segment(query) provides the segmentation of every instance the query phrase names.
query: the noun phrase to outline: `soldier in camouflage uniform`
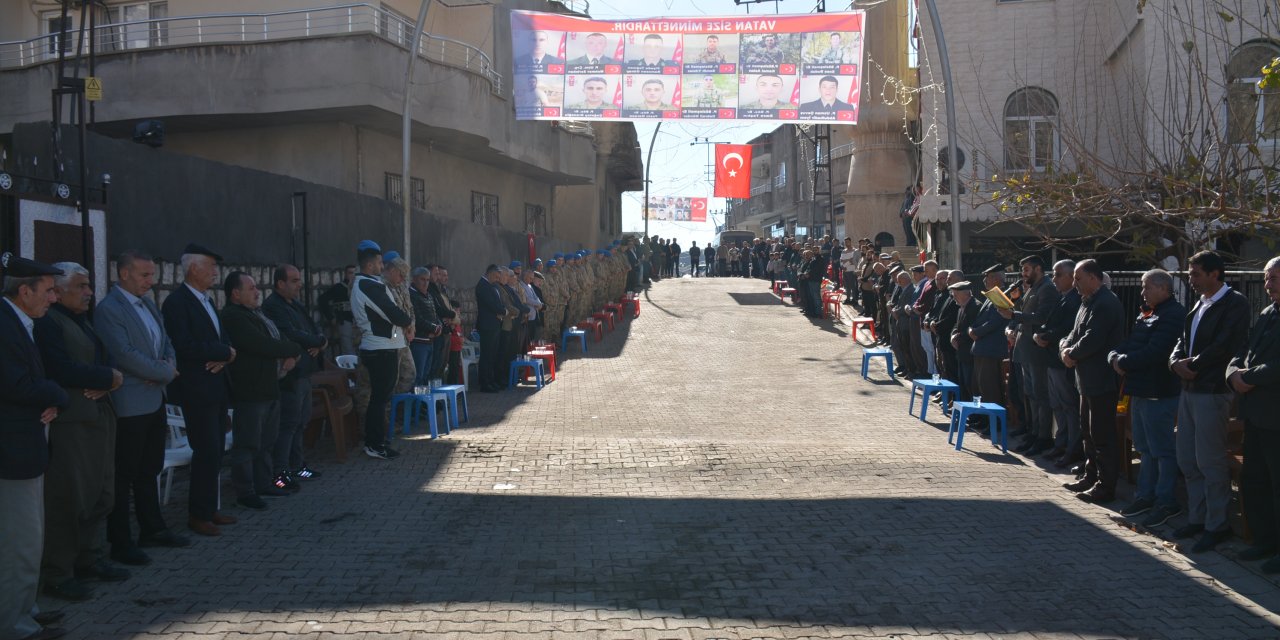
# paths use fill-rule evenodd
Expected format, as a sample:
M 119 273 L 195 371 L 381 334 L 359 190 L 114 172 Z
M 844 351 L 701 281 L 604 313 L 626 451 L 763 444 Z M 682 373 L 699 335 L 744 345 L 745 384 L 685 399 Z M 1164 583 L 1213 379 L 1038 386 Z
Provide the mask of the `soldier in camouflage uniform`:
M 559 341 L 562 332 L 563 316 L 563 294 L 561 290 L 561 279 L 559 271 L 559 260 L 563 258 L 562 254 L 557 254 L 558 258 L 547 261 L 545 268 L 542 272 L 543 278 L 542 290 L 544 299 L 544 339 L 553 342 Z

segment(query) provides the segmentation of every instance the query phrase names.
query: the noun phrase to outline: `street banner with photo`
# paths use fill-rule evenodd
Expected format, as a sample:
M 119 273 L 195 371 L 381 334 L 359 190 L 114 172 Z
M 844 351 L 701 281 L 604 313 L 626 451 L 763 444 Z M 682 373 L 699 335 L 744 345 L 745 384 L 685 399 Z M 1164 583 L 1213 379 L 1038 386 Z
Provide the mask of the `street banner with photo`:
M 765 122 L 856 124 L 862 74 L 864 13 L 860 11 L 798 15 L 655 18 L 612 21 L 529 11 L 511 12 L 514 106 L 518 120 L 656 121 L 665 120 L 745 120 Z
M 751 145 L 715 144 L 715 171 L 714 196 L 730 198 L 750 198 L 750 185 L 751 171 L 752 149 Z
M 648 199 L 648 205 L 646 209 L 649 221 L 707 222 L 707 198 L 703 197 L 658 196 L 651 195 Z

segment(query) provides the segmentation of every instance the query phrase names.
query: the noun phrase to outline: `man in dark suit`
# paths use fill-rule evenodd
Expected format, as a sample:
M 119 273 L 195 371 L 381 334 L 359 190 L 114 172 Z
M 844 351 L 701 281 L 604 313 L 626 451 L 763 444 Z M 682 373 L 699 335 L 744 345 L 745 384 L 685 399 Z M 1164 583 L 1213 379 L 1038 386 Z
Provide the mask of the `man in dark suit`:
M 1188 524 L 1173 533 L 1176 538 L 1200 537 L 1190 550 L 1194 553 L 1208 551 L 1229 536 L 1228 509 L 1231 495 L 1229 457 L 1227 451 L 1226 427 L 1234 395 L 1226 383 L 1226 366 L 1247 342 L 1251 308 L 1246 297 L 1224 283 L 1225 261 L 1217 252 L 1203 251 L 1190 257 L 1188 274 L 1190 284 L 1201 297 L 1186 317 L 1182 334 L 1170 357 L 1170 368 L 1181 380 L 1183 387 L 1178 409 L 1176 444 L 1177 463 L 1186 480 Z
M 500 384 L 501 373 L 498 369 L 501 360 L 499 339 L 503 321 L 507 309 L 497 288 L 501 275 L 498 266 L 492 264 L 487 267 L 484 275 L 475 287 L 475 297 L 477 305 L 476 329 L 480 335 L 480 360 L 479 365 L 480 387 L 483 392 L 493 392 L 501 390 L 505 385 Z
M 1059 344 L 1059 356 L 1064 364 L 1075 371 L 1076 383 L 1080 391 L 1082 428 L 1086 459 L 1084 477 L 1076 482 L 1067 484 L 1065 488 L 1076 492 L 1081 500 L 1099 505 L 1114 500 L 1120 465 L 1121 453 L 1116 435 L 1116 406 L 1118 398 L 1118 379 L 1107 360 L 1108 354 L 1122 341 L 1124 328 L 1123 308 L 1117 297 L 1103 283 L 1104 272 L 1095 260 L 1089 259 L 1079 263 L 1074 270 L 1075 287 L 1080 293 L 1082 302 L 1071 331 Z
M 68 406 L 68 394 L 55 382 L 47 378 L 41 357 L 34 340 L 34 320 L 43 317 L 55 299 L 53 276 L 62 274 L 58 269 L 6 253 L 0 259 L 4 271 L 3 300 L 0 304 L 0 515 L 0 600 L 0 636 L 27 640 L 57 638 L 66 633 L 60 629 L 43 627 L 61 617 L 59 613 L 41 614 L 36 604 L 44 534 L 44 474 L 50 461 L 47 433 L 49 424 L 58 417 L 60 409 Z
M 113 368 L 109 354 L 87 319 L 94 298 L 87 270 L 77 263 L 65 262 L 52 265 L 64 273 L 54 279 L 58 299 L 44 316 L 34 321 L 34 337 L 48 376 L 66 391 L 70 401 L 50 427 L 50 464 L 45 476 L 45 544 L 42 562 L 43 593 L 54 597 L 74 601 L 87 600 L 93 593 L 84 580 L 122 581 L 130 577 L 129 571 L 107 563 L 101 527 L 113 507 L 113 455 L 115 443 L 116 419 L 108 394 L 123 383 L 122 373 Z
M 1280 425 L 1275 418 L 1280 412 L 1280 258 L 1272 258 L 1265 267 L 1264 287 L 1272 303 L 1263 310 L 1254 325 L 1246 345 L 1231 361 L 1226 371 L 1228 385 L 1239 395 L 1238 413 L 1245 423 L 1243 450 L 1244 460 L 1240 484 L 1246 518 L 1253 533 L 1254 545 L 1236 555 L 1241 561 L 1251 561 L 1274 555 L 1280 546 Z M 1267 574 L 1280 573 L 1280 556 L 1263 563 L 1261 570 Z
M 932 335 L 937 357 L 939 373 L 945 378 L 952 381 L 958 381 L 958 370 L 957 355 L 950 338 L 957 322 L 959 308 L 950 287 L 965 281 L 961 270 L 944 271 L 938 275 L 938 283 L 946 287 L 935 299 L 934 307 L 926 318 Z
M 167 297 L 162 307 L 164 324 L 174 347 L 179 375 L 169 384 L 169 395 L 182 409 L 192 456 L 189 486 L 189 528 L 200 535 L 221 536 L 220 525 L 235 524 L 236 518 L 217 513 L 220 468 L 222 464 L 229 407 L 229 377 L 226 366 L 235 360 L 235 351 L 225 333 L 210 291 L 217 282 L 219 255 L 197 244 L 188 244 L 180 258 L 185 281 Z
M 114 508 L 107 521 L 107 535 L 113 560 L 130 565 L 145 565 L 151 561 L 140 546 L 182 547 L 190 544 L 187 539 L 171 532 L 162 517 L 156 478 L 163 469 L 166 443 L 169 431 L 165 407 L 165 389 L 177 374 L 175 353 L 159 311 L 150 294 L 156 278 L 157 266 L 150 256 L 134 251 L 125 251 L 117 257 L 117 283 L 94 309 L 94 326 L 116 366 L 123 374 L 123 385 L 110 394 L 117 416 L 114 467 Z M 133 539 L 130 524 L 130 506 L 131 502 L 140 528 L 139 538 Z
M 1082 459 L 1080 424 L 1080 399 L 1073 372 L 1057 357 L 1049 359 L 1046 378 L 1050 402 L 1057 428 L 1054 449 L 1049 452 L 1050 457 L 1056 458 L 1054 464 L 1056 468 L 1065 468 Z M 1052 283 L 1059 295 L 1058 301 L 1048 313 L 1041 325 L 1035 328 L 1032 338 L 1039 347 L 1052 350 L 1071 330 L 1081 302 L 1079 292 L 1074 289 L 1074 276 L 1075 262 L 1071 260 L 1061 260 L 1053 265 Z
M 800 105 L 800 112 L 801 116 L 814 114 L 829 115 L 834 115 L 841 111 L 853 111 L 852 105 L 836 98 L 839 87 L 839 80 L 833 76 L 824 76 L 819 82 L 819 88 L 820 98 Z
M 973 394 L 998 404 L 1003 403 L 1003 385 L 1001 381 L 1001 362 L 1009 356 L 1008 342 L 1002 332 L 1007 323 L 1000 315 L 992 302 L 984 298 L 974 319 L 969 326 L 969 336 L 974 342 L 971 351 L 974 361 L 974 366 L 971 390 Z M 1004 265 L 993 265 L 984 271 L 983 291 L 1000 287 L 1004 280 Z
M 1015 335 L 1014 356 L 1021 367 L 1024 395 L 1029 396 L 1028 431 L 1027 440 L 1016 448 L 1018 452 L 1031 457 L 1054 449 L 1053 417 L 1049 395 L 1047 373 L 1050 361 L 1055 355 L 1052 349 L 1041 347 L 1033 340 L 1034 329 L 1040 326 L 1057 303 L 1060 295 L 1049 278 L 1045 278 L 1045 263 L 1039 256 L 1030 255 L 1020 261 L 1022 279 L 1028 290 L 1021 300 L 1021 310 L 1000 310 L 1000 315 L 1009 321 Z
M 956 310 L 955 324 L 949 335 L 949 343 L 955 352 L 957 375 L 955 382 L 960 386 L 959 395 L 962 400 L 969 400 L 973 393 L 973 360 L 972 351 L 973 341 L 969 334 L 969 329 L 978 312 L 978 305 L 974 299 L 972 284 L 962 277 L 959 281 L 949 286 Z

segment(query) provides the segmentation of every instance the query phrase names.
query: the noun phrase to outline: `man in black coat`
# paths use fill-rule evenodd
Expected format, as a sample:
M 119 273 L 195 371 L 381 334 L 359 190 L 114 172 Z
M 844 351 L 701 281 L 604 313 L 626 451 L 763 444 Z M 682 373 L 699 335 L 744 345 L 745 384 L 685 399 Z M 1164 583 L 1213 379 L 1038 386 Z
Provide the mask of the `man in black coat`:
M 497 392 L 506 386 L 502 382 L 500 368 L 500 336 L 503 320 L 506 314 L 506 306 L 497 288 L 501 277 L 500 270 L 497 265 L 490 264 L 475 287 L 475 296 L 477 307 L 476 329 L 480 336 L 479 385 L 482 392 Z
M 1059 344 L 1059 356 L 1064 364 L 1075 371 L 1076 382 L 1081 394 L 1082 428 L 1086 458 L 1085 475 L 1079 481 L 1063 485 L 1087 502 L 1101 504 L 1114 500 L 1120 465 L 1121 453 L 1116 435 L 1116 406 L 1118 398 L 1117 376 L 1107 361 L 1107 356 L 1123 338 L 1123 307 L 1112 291 L 1103 286 L 1104 272 L 1095 260 L 1089 259 L 1078 263 L 1074 273 L 1075 288 L 1081 293 L 1082 302 L 1071 331 Z
M 1050 280 L 1045 277 L 1045 263 L 1039 256 L 1031 255 L 1020 260 L 1022 280 L 1028 289 L 1021 301 L 1021 310 L 998 310 L 1001 316 L 1011 321 L 1009 326 L 1015 331 L 1014 360 L 1021 367 L 1024 395 L 1030 398 L 1028 416 L 1028 434 L 1026 442 L 1015 449 L 1026 456 L 1035 456 L 1054 448 L 1053 429 L 1053 418 L 1047 380 L 1049 363 L 1055 357 L 1052 349 L 1041 347 L 1033 340 L 1034 329 L 1042 324 L 1061 296 Z
M 453 304 L 448 298 L 444 285 L 447 280 L 447 270 L 442 264 L 427 265 L 431 270 L 431 280 L 428 288 L 428 292 L 432 299 L 435 310 L 443 326 L 441 333 L 433 342 L 432 367 L 430 378 L 444 380 L 450 339 L 454 327 L 458 322 L 458 316 Z
M 327 341 L 302 301 L 303 281 L 300 271 L 293 265 L 284 264 L 277 267 L 273 272 L 274 291 L 262 305 L 262 311 L 276 326 L 284 338 L 300 346 L 302 351 L 293 369 L 280 380 L 280 426 L 271 456 L 279 480 L 296 488 L 295 481 L 317 478 L 318 472 L 310 468 L 305 460 L 302 444 L 304 431 L 311 418 L 311 376 L 321 369 L 322 357 Z
M 43 362 L 34 340 L 34 320 L 43 317 L 55 299 L 53 275 L 61 275 L 61 270 L 6 253 L 0 259 L 4 271 L 3 300 L 0 304 L 0 515 L 0 599 L 0 636 L 16 638 L 54 638 L 62 635 L 61 630 L 44 628 L 51 618 L 36 607 L 45 524 L 43 509 L 44 475 L 50 460 L 46 431 L 69 401 L 67 393 L 55 382 L 47 378 Z
M 972 397 L 973 387 L 972 381 L 973 369 L 973 357 L 971 352 L 973 341 L 969 334 L 969 330 L 979 311 L 979 306 L 974 299 L 972 284 L 963 278 L 961 273 L 961 279 L 948 287 L 956 309 L 954 326 L 948 334 L 939 329 L 939 339 L 945 339 L 954 351 L 956 364 L 956 383 L 959 387 L 959 398 L 966 401 Z
M 1176 444 L 1178 464 L 1186 480 L 1188 524 L 1173 533 L 1176 538 L 1200 537 L 1190 550 L 1194 553 L 1208 551 L 1229 536 L 1228 510 L 1231 495 L 1230 470 L 1226 433 L 1228 417 L 1234 397 L 1226 382 L 1226 366 L 1247 342 L 1251 312 L 1247 298 L 1224 283 L 1225 261 L 1217 252 L 1203 251 L 1191 257 L 1188 272 L 1190 283 L 1200 297 L 1185 319 L 1182 334 L 1170 357 L 1170 369 L 1181 379 L 1183 387 L 1178 410 Z
M 1238 554 L 1237 558 L 1244 561 L 1256 560 L 1275 554 L 1280 545 L 1280 425 L 1275 418 L 1280 412 L 1280 258 L 1272 258 L 1265 267 L 1264 285 L 1271 302 L 1260 314 L 1245 346 L 1231 361 L 1226 371 L 1228 384 L 1239 396 L 1238 414 L 1245 422 L 1243 468 L 1241 474 L 1241 490 L 1246 518 L 1253 533 L 1254 545 Z M 1260 569 L 1267 574 L 1280 573 L 1280 556 L 1266 561 Z
M 958 270 L 939 272 L 938 283 L 946 286 L 935 299 L 933 308 L 926 318 L 930 330 L 934 337 L 933 341 L 939 366 L 939 374 L 944 378 L 958 383 L 958 372 L 957 353 L 951 342 L 951 335 L 955 328 L 959 311 L 956 301 L 951 292 L 950 286 L 963 282 L 963 272 Z
M 1046 377 L 1050 403 L 1057 427 L 1054 446 L 1046 455 L 1055 459 L 1055 468 L 1065 468 L 1083 458 L 1080 428 L 1080 398 L 1073 372 L 1057 357 L 1049 359 Z M 1053 265 L 1052 282 L 1059 295 L 1058 300 L 1039 327 L 1034 328 L 1032 338 L 1037 346 L 1052 350 L 1071 331 L 1081 303 L 1080 293 L 1074 288 L 1074 276 L 1075 262 L 1071 260 L 1061 260 Z
M 1182 511 L 1174 494 L 1178 472 L 1175 447 L 1175 425 L 1180 385 L 1168 366 L 1169 355 L 1177 342 L 1186 310 L 1173 296 L 1174 284 L 1172 276 L 1162 269 L 1153 269 L 1142 275 L 1142 292 L 1143 306 L 1128 338 L 1109 354 L 1108 359 L 1116 373 L 1125 377 L 1125 393 L 1131 397 L 1129 413 L 1135 447 L 1143 459 L 1133 502 L 1120 512 L 1122 516 L 1131 517 L 1150 512 L 1141 524 L 1149 528 L 1161 525 Z
M 188 244 L 180 258 L 185 280 L 165 300 L 161 310 L 166 330 L 170 337 L 177 357 L 178 376 L 169 386 L 168 398 L 182 408 L 189 445 L 193 452 L 190 470 L 188 510 L 189 528 L 200 535 L 221 536 L 220 525 L 235 524 L 236 518 L 217 513 L 219 476 L 224 452 L 230 397 L 230 381 L 226 368 L 235 358 L 235 352 L 224 332 L 211 292 L 218 277 L 219 255 L 197 244 Z

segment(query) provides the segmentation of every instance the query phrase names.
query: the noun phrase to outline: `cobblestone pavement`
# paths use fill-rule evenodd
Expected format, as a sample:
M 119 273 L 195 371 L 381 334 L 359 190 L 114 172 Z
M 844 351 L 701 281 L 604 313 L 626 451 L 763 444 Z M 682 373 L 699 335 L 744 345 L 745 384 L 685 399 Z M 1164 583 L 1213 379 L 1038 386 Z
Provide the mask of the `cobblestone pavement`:
M 1058 486 L 1063 480 L 974 436 L 959 453 L 945 445 L 945 431 L 906 415 L 907 393 L 895 383 L 863 381 L 855 372 L 859 350 L 841 326 L 809 321 L 767 293 L 762 282 L 739 279 L 683 279 L 658 282 L 645 296 L 642 314 L 579 356 L 575 345 L 558 381 L 543 390 L 471 395 L 472 424 L 441 440 L 406 439 L 396 462 L 356 457 L 344 465 L 322 463 L 327 475 L 261 513 L 227 508 L 242 520 L 218 539 L 197 539 L 189 550 L 153 550 L 154 563 L 120 585 L 99 585 L 96 600 L 63 607 L 72 636 L 84 638 L 263 639 L 306 638 L 619 638 L 654 639 L 850 637 L 859 638 L 1280 638 L 1276 585 L 1230 559 L 1231 550 L 1189 559 L 1157 538 L 1117 526 L 1110 511 L 1081 503 Z M 177 488 L 169 519 L 181 523 L 183 487 Z

